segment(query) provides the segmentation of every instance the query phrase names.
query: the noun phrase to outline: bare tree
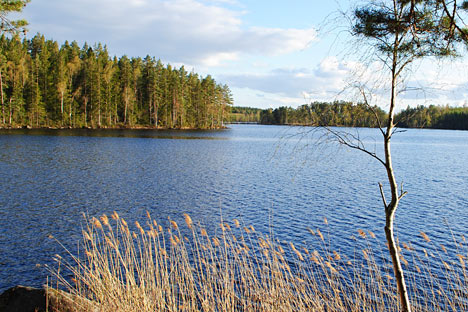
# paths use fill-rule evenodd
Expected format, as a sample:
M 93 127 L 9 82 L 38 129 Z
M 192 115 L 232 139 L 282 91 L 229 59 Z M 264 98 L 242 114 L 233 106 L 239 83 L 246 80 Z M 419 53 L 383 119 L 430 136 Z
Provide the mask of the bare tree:
M 401 199 L 407 194 L 403 189 L 403 185 L 397 182 L 392 160 L 391 145 L 391 140 L 394 134 L 398 132 L 395 117 L 395 111 L 399 94 L 404 88 L 404 79 L 412 63 L 419 59 L 430 57 L 438 58 L 455 55 L 456 36 L 454 30 L 454 22 L 447 22 L 447 12 L 440 0 L 385 0 L 373 1 L 369 0 L 366 4 L 358 7 L 353 10 L 351 18 L 351 33 L 358 39 L 360 44 L 370 47 L 372 51 L 370 58 L 382 64 L 388 78 L 385 78 L 389 86 L 388 103 L 388 114 L 385 120 L 381 120 L 378 114 L 374 111 L 383 139 L 383 157 L 367 148 L 358 136 L 334 128 L 326 127 L 327 132 L 339 143 L 353 149 L 361 151 L 376 159 L 385 169 L 389 188 L 386 193 L 383 183 L 379 183 L 380 192 L 385 210 L 385 233 L 393 266 L 394 273 L 402 311 L 408 312 L 412 311 L 394 232 L 394 223 L 395 215 Z M 374 110 L 367 100 L 368 94 L 362 85 L 358 89 L 369 110 Z M 463 34 L 461 26 L 457 34 Z M 389 191 L 390 195 L 388 199 L 385 195 Z

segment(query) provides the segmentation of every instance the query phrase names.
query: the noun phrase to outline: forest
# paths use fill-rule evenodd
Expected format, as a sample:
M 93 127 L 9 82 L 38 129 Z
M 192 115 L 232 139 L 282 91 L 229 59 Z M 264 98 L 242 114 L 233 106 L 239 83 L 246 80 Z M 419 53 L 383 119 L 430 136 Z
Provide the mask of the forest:
M 280 107 L 276 109 L 271 109 L 263 110 L 260 115 L 260 123 L 264 124 L 295 125 L 337 126 L 356 127 L 377 127 L 378 123 L 376 117 L 376 113 L 382 121 L 386 117 L 386 112 L 376 106 L 370 108 L 366 105 L 361 103 L 355 104 L 350 102 L 336 101 L 332 103 L 322 102 L 314 102 L 308 105 L 302 105 L 295 109 L 288 107 Z
M 92 47 L 85 44 L 80 48 L 76 42 L 66 42 L 61 46 L 55 41 L 46 39 L 39 34 L 31 39 L 21 39 L 17 36 L 8 37 L 3 34 L 0 38 L 0 127 L 8 128 L 15 127 L 100 128 L 129 127 L 173 128 L 184 129 L 190 128 L 207 129 L 221 128 L 228 119 L 233 100 L 229 86 L 217 83 L 210 75 L 202 77 L 193 72 L 187 72 L 184 66 L 177 68 L 149 56 L 144 58 L 123 56 L 119 58 L 110 56 L 106 46 L 98 44 Z
M 380 120 L 385 120 L 387 113 L 379 107 L 375 106 L 371 108 L 364 104 L 354 104 L 350 102 L 337 101 L 332 103 L 322 102 L 315 102 L 308 105 L 302 105 L 295 109 L 288 107 L 281 107 L 274 109 L 263 110 L 260 112 L 258 122 L 262 124 L 289 125 L 339 126 L 350 127 L 379 127 L 376 114 Z M 461 107 L 439 106 L 434 105 L 426 106 L 421 105 L 414 108 L 408 107 L 395 115 L 395 121 L 397 126 L 401 128 L 427 128 L 461 130 L 468 130 L 468 107 Z
M 415 108 L 407 108 L 396 115 L 396 119 L 398 122 L 398 126 L 402 128 L 429 128 L 440 129 L 463 130 L 468 130 L 468 107 L 459 107 L 439 106 L 431 105 L 427 107 L 423 106 L 419 106 Z
M 258 108 L 244 107 L 233 106 L 231 109 L 230 119 L 229 119 L 231 123 L 258 123 L 260 120 L 260 114 L 262 110 Z
M 134 128 L 141 127 L 183 129 L 193 128 L 202 129 L 222 128 L 228 122 L 258 122 L 262 124 L 337 126 L 356 127 L 377 127 L 376 113 L 382 121 L 387 113 L 377 106 L 370 108 L 362 103 L 354 104 L 346 101 L 318 102 L 302 105 L 297 108 L 285 107 L 264 110 L 246 107 L 232 107 L 233 101 L 230 89 L 227 85 L 218 84 L 210 75 L 203 77 L 182 67 L 176 68 L 149 56 L 144 58 L 123 56 L 119 58 L 110 56 L 106 46 L 97 43 L 93 48 L 86 44 L 80 48 L 76 42 L 66 42 L 61 46 L 55 41 L 46 39 L 39 34 L 31 39 L 20 40 L 18 36 L 9 37 L 5 35 L 0 37 L 0 127 L 107 128 L 123 127 Z M 430 105 L 407 108 L 395 115 L 396 124 L 402 128 L 428 128 L 468 130 L 468 108 Z

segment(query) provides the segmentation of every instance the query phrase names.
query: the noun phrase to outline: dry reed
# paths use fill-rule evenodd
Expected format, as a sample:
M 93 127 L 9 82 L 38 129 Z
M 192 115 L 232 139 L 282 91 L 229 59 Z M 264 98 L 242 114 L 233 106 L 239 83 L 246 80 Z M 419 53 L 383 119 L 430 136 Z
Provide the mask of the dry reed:
M 317 241 L 318 250 L 312 250 L 289 243 L 282 243 L 258 232 L 251 226 L 242 226 L 238 220 L 233 220 L 232 226 L 226 221 L 221 222 L 221 233 L 212 236 L 205 228 L 195 224 L 188 215 L 184 214 L 187 229 L 181 229 L 174 220 L 169 220 L 169 227 L 165 229 L 148 215 L 145 228 L 136 221 L 134 230 L 130 228 L 126 221 L 115 212 L 109 217 L 86 219 L 83 231 L 82 253 L 72 256 L 72 263 L 64 263 L 62 258 L 58 257 L 60 270 L 51 270 L 56 279 L 56 287 L 66 288 L 69 293 L 81 301 L 92 302 L 92 308 L 83 306 L 80 310 L 117 311 L 327 311 L 399 311 L 399 305 L 390 264 L 385 262 L 386 250 L 373 248 L 369 239 L 375 240 L 375 233 L 369 232 L 370 239 L 361 228 L 357 231 L 362 249 L 351 258 L 327 247 L 324 236 L 319 229 L 309 231 Z M 400 255 L 404 260 L 414 311 L 468 311 L 467 275 L 465 262 L 467 258 L 465 240 L 456 243 L 457 252 L 454 260 L 447 260 L 446 248 L 440 253 L 417 252 L 411 243 L 404 243 Z M 433 243 L 426 234 L 421 233 L 426 245 Z M 64 264 L 74 277 L 64 276 Z M 435 273 L 442 272 L 443 277 Z M 432 250 L 437 250 L 433 244 Z

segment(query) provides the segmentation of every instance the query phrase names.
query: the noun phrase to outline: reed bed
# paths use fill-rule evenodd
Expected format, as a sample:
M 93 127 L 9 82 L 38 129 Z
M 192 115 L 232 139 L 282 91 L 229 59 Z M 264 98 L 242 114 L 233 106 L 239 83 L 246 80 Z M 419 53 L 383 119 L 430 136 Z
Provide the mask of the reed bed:
M 356 230 L 356 254 L 352 257 L 341 255 L 339 251 L 329 249 L 328 238 L 318 229 L 308 229 L 316 243 L 313 248 L 278 241 L 271 235 L 257 233 L 252 226 L 246 226 L 237 220 L 229 222 L 222 221 L 217 229 L 211 229 L 215 235 L 186 215 L 182 230 L 173 219 L 165 229 L 148 214 L 143 226 L 137 222 L 131 226 L 115 212 L 108 218 L 105 214 L 99 218 L 85 218 L 80 252 L 76 255 L 70 254 L 72 262 L 65 262 L 62 257 L 57 257 L 58 265 L 51 271 L 55 278 L 54 289 L 66 289 L 76 300 L 77 311 L 316 311 L 399 311 L 399 305 L 390 264 L 386 262 L 386 248 L 374 248 L 376 239 L 374 233 L 362 230 Z M 434 249 L 434 243 L 422 232 L 416 249 L 411 243 L 403 243 L 400 252 L 407 276 L 414 311 L 468 311 L 468 290 L 466 266 L 466 242 L 464 237 L 454 241 L 455 259 L 450 260 L 446 247 Z M 439 252 L 427 252 L 424 246 L 430 247 Z

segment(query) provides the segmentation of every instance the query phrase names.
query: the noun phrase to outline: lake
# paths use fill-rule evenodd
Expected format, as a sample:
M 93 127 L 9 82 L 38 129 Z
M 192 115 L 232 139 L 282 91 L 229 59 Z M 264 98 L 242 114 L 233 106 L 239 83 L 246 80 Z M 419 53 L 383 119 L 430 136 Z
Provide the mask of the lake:
M 73 251 L 81 238 L 82 212 L 95 216 L 117 212 L 129 222 L 140 221 L 146 219 L 146 211 L 163 224 L 172 218 L 183 223 L 183 213 L 189 213 L 193 220 L 215 230 L 221 217 L 226 220 L 238 219 L 264 233 L 272 231 L 280 241 L 291 241 L 298 245 L 312 243 L 307 227 L 329 233 L 331 247 L 345 254 L 353 254 L 356 244 L 352 236 L 357 236 L 357 228 L 376 232 L 378 242 L 384 244 L 384 218 L 378 183 L 386 181 L 385 171 L 381 164 L 363 153 L 323 141 L 320 133 L 313 132 L 310 128 L 252 125 L 231 125 L 229 129 L 217 131 L 92 130 L 0 130 L 0 291 L 16 285 L 41 286 L 46 280 L 45 264 L 53 264 L 53 255 L 66 253 L 49 235 L 54 236 Z M 397 180 L 403 182 L 408 194 L 402 201 L 396 217 L 396 231 L 401 242 L 412 242 L 418 248 L 432 248 L 422 243 L 419 233 L 424 230 L 435 242 L 450 245 L 453 236 L 467 235 L 468 213 L 468 131 L 455 131 L 411 129 L 394 135 L 392 149 Z M 369 149 L 381 154 L 382 147 L 380 133 L 375 129 L 341 129 L 357 133 Z M 324 217 L 328 219 L 329 226 L 324 225 Z

